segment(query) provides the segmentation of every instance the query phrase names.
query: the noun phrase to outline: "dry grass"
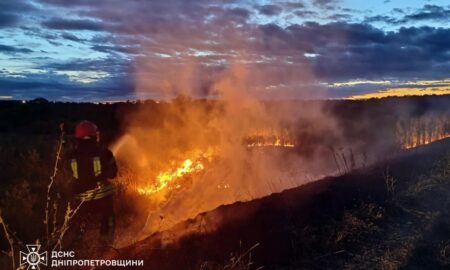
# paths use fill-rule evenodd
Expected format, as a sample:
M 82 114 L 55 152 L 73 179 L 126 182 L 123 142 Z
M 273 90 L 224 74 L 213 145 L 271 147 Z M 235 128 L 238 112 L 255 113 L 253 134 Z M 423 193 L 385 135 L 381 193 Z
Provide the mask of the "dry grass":
M 256 270 L 260 270 L 264 268 L 263 266 L 255 266 L 252 257 L 252 251 L 261 244 L 257 243 L 248 249 L 246 250 L 242 250 L 242 242 L 237 253 L 232 253 L 228 261 L 223 265 L 219 265 L 208 262 L 204 262 L 199 265 L 199 270 L 250 270 L 254 269 Z

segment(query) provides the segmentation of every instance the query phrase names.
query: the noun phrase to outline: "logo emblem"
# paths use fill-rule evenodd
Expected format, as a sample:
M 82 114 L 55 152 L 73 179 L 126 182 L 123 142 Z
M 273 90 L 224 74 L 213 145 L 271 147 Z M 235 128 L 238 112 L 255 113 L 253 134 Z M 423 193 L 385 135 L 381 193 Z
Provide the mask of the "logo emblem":
M 39 252 L 41 245 L 37 244 L 34 245 L 26 245 L 28 251 L 27 253 L 20 251 L 20 266 L 28 265 L 27 270 L 33 269 L 40 270 L 39 265 L 42 265 L 41 264 L 45 266 L 47 265 L 47 251 L 40 253 Z

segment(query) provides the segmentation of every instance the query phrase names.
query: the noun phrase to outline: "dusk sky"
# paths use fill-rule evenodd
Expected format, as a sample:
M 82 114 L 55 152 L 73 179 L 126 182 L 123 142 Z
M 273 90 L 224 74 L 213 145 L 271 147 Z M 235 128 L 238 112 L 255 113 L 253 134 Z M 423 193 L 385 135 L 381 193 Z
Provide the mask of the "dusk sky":
M 148 0 L 0 0 L 0 99 L 28 99 L 43 97 L 51 100 L 78 101 L 122 100 L 144 98 L 160 99 L 175 96 L 180 93 L 191 94 L 195 97 L 208 97 L 215 91 L 216 81 L 227 75 L 229 70 L 236 67 L 245 73 L 247 90 L 263 97 L 292 98 L 339 98 L 380 96 L 390 93 L 397 95 L 412 94 L 450 94 L 450 0 L 314 0 L 292 1 Z

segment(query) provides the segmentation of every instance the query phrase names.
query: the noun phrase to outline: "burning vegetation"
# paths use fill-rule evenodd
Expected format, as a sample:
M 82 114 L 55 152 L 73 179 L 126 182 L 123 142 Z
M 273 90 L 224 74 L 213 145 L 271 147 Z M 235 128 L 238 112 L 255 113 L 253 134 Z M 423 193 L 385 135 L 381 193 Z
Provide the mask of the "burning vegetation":
M 255 99 L 239 95 L 230 100 L 214 101 L 176 100 L 170 103 L 160 103 L 157 107 L 164 108 L 164 113 L 144 105 L 127 116 L 126 134 L 115 143 L 113 149 L 123 169 L 119 181 L 128 195 L 140 197 L 137 203 L 145 221 L 140 237 L 144 237 L 156 231 L 163 231 L 177 223 L 222 205 L 240 201 L 247 201 L 304 184 L 329 175 L 338 175 L 369 165 L 392 151 L 393 147 L 397 149 L 414 147 L 448 136 L 448 116 L 399 117 L 393 125 L 396 129 L 391 133 L 388 128 L 391 124 L 386 124 L 368 134 L 364 133 L 370 128 L 363 126 L 366 120 L 363 115 L 359 121 L 345 122 L 347 118 L 332 115 L 333 111 L 326 107 L 331 103 L 304 103 L 300 108 L 295 104 L 268 105 Z M 149 115 L 160 115 L 156 123 Z
M 216 155 L 217 150 L 210 148 L 205 151 L 199 150 L 192 151 L 184 161 L 171 161 L 168 169 L 158 173 L 152 184 L 148 185 L 137 186 L 136 189 L 137 193 L 144 195 L 150 195 L 161 191 L 166 188 L 170 190 L 182 188 L 182 184 L 183 180 L 192 176 L 200 173 L 206 169 L 205 167 L 211 164 Z M 282 132 L 277 132 L 273 130 L 263 131 L 253 133 L 245 138 L 243 141 L 244 145 L 249 148 L 264 147 L 283 147 L 292 148 L 296 146 L 292 135 L 286 130 Z M 217 189 L 225 188 L 229 188 L 229 184 L 218 184 Z
M 279 132 L 272 130 L 264 130 L 257 132 L 250 134 L 252 135 L 247 136 L 244 142 L 249 148 L 256 147 L 289 147 L 291 148 L 296 146 L 295 140 L 293 135 L 287 130 L 283 130 Z
M 205 168 L 205 166 L 211 162 L 213 157 L 213 152 L 210 148 L 210 150 L 205 152 L 199 150 L 194 153 L 191 157 L 181 162 L 181 164 L 175 162 L 171 162 L 172 167 L 167 170 L 162 171 L 157 175 L 155 179 L 151 185 L 144 185 L 136 187 L 137 194 L 146 195 L 150 195 L 161 191 L 166 188 L 170 190 L 175 189 L 180 189 L 183 181 L 182 180 L 194 174 L 202 172 Z
M 46 189 L 47 181 L 30 181 L 37 178 L 45 180 L 52 168 L 45 167 L 54 152 L 54 140 L 35 136 L 42 130 L 41 125 L 30 125 L 29 121 L 39 123 L 40 119 L 50 119 L 46 126 L 58 126 L 60 118 L 53 119 L 51 115 L 59 115 L 69 127 L 73 111 L 87 112 L 76 118 L 92 115 L 94 121 L 102 127 L 102 137 L 109 143 L 117 158 L 120 170 L 117 185 L 118 232 L 115 247 L 122 247 L 158 232 L 163 233 L 183 221 L 194 218 L 202 224 L 200 213 L 205 213 L 222 205 L 248 201 L 302 185 L 332 175 L 340 175 L 390 157 L 400 151 L 432 142 L 449 136 L 448 97 L 410 98 L 371 101 L 281 102 L 263 102 L 246 96 L 236 95 L 224 100 L 207 100 L 177 99 L 171 102 L 145 102 L 134 104 L 125 103 L 112 105 L 72 104 L 17 104 L 17 112 L 12 110 L 14 121 L 4 118 L 5 128 L 14 135 L 1 138 L 12 143 L 3 143 L 0 153 L 2 168 L 2 180 L 6 183 L 11 183 L 1 201 L 4 219 L 26 243 L 43 238 L 38 234 L 43 231 L 43 225 L 37 227 L 35 231 L 30 231 L 23 220 L 23 216 L 36 224 L 43 224 L 40 216 L 34 209 L 35 204 L 44 209 L 41 191 Z M 209 224 L 220 224 L 224 218 L 218 215 L 210 215 Z M 121 115 L 113 124 L 103 115 Z M 215 225 L 201 226 L 202 232 L 215 230 Z M 175 236 L 164 236 L 164 243 L 174 240 Z M 71 138 L 67 138 L 65 147 L 70 148 Z M 55 209 L 63 209 L 65 204 L 55 205 Z M 123 124 L 119 132 L 117 128 L 119 122 Z M 10 156 L 16 156 L 18 160 L 11 160 Z
M 397 122 L 397 137 L 399 141 L 401 148 L 406 149 L 414 148 L 419 146 L 424 145 L 440 140 L 450 137 L 450 119 L 449 115 L 445 115 L 441 116 L 428 116 L 409 119 Z

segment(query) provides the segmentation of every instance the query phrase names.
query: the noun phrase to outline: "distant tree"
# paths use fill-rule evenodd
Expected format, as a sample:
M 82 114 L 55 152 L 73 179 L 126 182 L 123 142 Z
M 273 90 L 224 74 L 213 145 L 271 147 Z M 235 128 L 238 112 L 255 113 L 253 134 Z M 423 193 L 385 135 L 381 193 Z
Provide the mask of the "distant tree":
M 46 99 L 42 97 L 37 97 L 39 98 L 36 98 L 30 101 L 31 103 L 38 104 L 45 104 L 50 102 Z

